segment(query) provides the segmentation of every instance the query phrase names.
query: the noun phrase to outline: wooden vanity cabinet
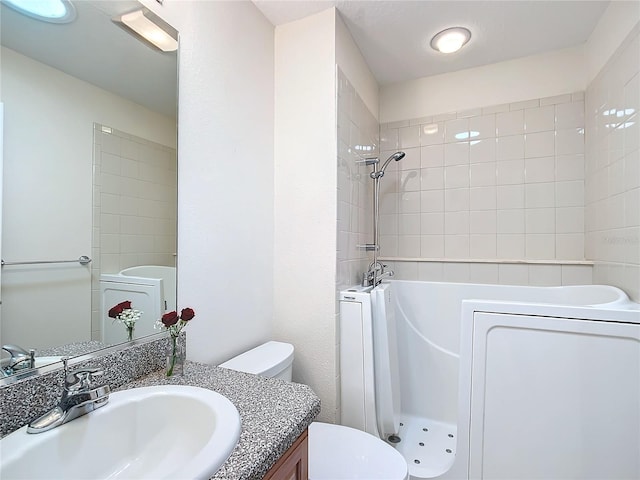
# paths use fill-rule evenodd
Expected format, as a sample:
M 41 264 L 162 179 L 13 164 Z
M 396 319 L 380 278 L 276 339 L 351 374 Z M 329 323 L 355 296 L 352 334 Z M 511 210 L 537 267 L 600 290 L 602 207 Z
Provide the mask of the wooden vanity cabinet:
M 306 429 L 289 449 L 283 455 L 267 473 L 263 480 L 308 480 L 308 432 Z

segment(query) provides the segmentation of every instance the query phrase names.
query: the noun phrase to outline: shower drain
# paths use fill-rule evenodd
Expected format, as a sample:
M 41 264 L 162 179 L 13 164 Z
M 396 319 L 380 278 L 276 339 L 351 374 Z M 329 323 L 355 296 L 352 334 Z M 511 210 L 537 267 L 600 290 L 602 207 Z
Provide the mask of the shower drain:
M 401 438 L 399 436 L 395 435 L 391 435 L 386 439 L 391 443 L 397 443 L 401 442 Z

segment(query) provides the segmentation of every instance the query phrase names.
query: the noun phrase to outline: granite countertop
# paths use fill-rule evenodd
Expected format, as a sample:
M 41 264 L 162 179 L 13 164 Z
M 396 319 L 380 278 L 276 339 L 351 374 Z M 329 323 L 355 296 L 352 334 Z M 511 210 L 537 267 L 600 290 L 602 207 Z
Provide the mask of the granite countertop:
M 244 373 L 218 367 L 187 361 L 184 376 L 165 377 L 164 370 L 154 372 L 124 385 L 119 390 L 156 385 L 189 385 L 211 389 L 227 397 L 236 407 L 241 417 L 242 427 L 239 442 L 228 459 L 212 478 L 218 480 L 238 480 L 261 479 L 282 455 L 304 431 L 320 412 L 320 400 L 308 386 Z
M 99 341 L 85 341 L 83 342 L 77 342 L 48 348 L 38 349 L 35 356 L 78 356 L 94 352 L 109 346 Z

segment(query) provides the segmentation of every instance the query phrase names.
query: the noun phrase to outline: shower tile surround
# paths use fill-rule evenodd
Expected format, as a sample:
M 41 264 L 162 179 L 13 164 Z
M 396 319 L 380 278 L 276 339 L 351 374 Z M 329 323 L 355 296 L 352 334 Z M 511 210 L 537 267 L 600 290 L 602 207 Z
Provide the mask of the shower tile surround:
M 594 282 L 613 285 L 624 289 L 634 301 L 640 303 L 640 113 L 640 25 L 634 29 L 587 89 L 586 116 L 587 137 L 586 142 L 585 186 L 586 202 L 585 222 L 586 226 L 586 249 L 587 257 L 594 260 Z
M 369 253 L 357 246 L 373 242 L 372 230 L 373 226 L 372 188 L 369 174 L 372 170 L 372 166 L 366 166 L 364 162 L 366 158 L 379 156 L 378 142 L 379 125 L 376 119 L 341 70 L 337 68 L 337 135 L 338 139 L 337 170 L 337 291 L 362 282 L 362 274 L 366 271 L 371 260 Z
M 177 153 L 174 149 L 94 122 L 93 190 L 92 275 L 92 340 L 101 340 L 101 321 L 99 283 L 101 273 L 116 273 L 127 267 L 142 265 L 175 266 L 177 215 Z
M 223 480 L 238 480 L 262 478 L 281 456 L 317 416 L 320 410 L 320 401 L 307 385 L 295 384 L 198 363 L 188 362 L 185 368 L 185 375 L 168 378 L 164 375 L 165 353 L 168 339 L 158 339 L 150 342 L 134 345 L 112 353 L 73 365 L 73 369 L 81 365 L 101 366 L 105 371 L 105 376 L 101 377 L 114 390 L 167 384 L 191 385 L 209 388 L 229 398 L 237 408 L 242 419 L 242 430 L 238 444 L 222 467 L 212 478 Z M 61 369 L 38 376 L 25 379 L 0 387 L 0 436 L 7 435 L 54 406 L 60 397 L 64 380 Z M 186 342 L 184 334 L 179 341 Z
M 585 261 L 584 246 L 584 91 L 576 93 L 389 123 L 380 125 L 380 156 L 385 157 L 400 149 L 407 154 L 403 160 L 390 166 L 381 184 L 380 210 L 381 256 L 396 270 L 396 278 L 410 279 L 513 284 L 550 285 L 592 283 L 592 265 Z
M 364 164 L 364 159 L 378 156 L 379 123 L 367 107 L 358 93 L 338 66 L 336 66 L 337 100 L 337 232 L 335 324 L 335 350 L 336 418 L 340 418 L 341 407 L 340 402 L 340 365 L 339 306 L 338 295 L 340 291 L 362 282 L 362 275 L 366 271 L 371 260 L 371 253 L 357 246 L 373 242 L 372 230 L 373 226 L 372 186 L 369 174 L 373 168 Z

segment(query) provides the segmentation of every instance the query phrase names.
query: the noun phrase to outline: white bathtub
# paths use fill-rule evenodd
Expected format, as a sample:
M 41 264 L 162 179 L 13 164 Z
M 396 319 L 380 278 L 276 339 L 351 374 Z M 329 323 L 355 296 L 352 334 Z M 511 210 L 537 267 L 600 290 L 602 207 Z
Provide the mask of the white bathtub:
M 546 399 L 554 397 L 542 388 L 529 396 L 541 395 L 534 422 L 513 405 L 528 403 L 501 383 L 516 377 L 525 383 L 514 390 L 526 390 L 527 385 L 542 384 L 564 369 L 593 378 L 619 378 L 606 390 L 640 403 L 640 309 L 618 288 L 605 286 L 532 287 L 409 281 L 392 281 L 397 328 L 403 425 L 400 430 L 401 442 L 396 446 L 407 459 L 412 480 L 423 478 L 533 478 L 543 478 L 547 471 L 535 471 L 527 462 L 533 446 L 524 442 L 519 448 L 529 449 L 524 457 L 520 458 L 514 440 L 504 440 L 504 431 L 521 422 L 523 428 L 554 419 L 554 410 L 565 408 L 563 401 L 575 394 L 572 389 L 550 403 Z M 613 434 L 619 438 L 615 444 L 618 454 L 608 453 L 611 458 L 624 457 L 619 476 L 640 474 L 640 468 L 627 453 L 640 448 L 640 430 L 620 432 L 599 420 L 588 422 L 594 426 L 588 437 L 599 439 Z M 596 478 L 599 473 L 567 471 L 564 462 L 588 464 L 589 459 L 564 456 L 554 464 L 553 454 L 544 453 L 542 464 L 565 474 L 564 478 Z M 575 440 L 572 429 L 562 424 L 558 429 L 572 430 L 562 435 L 549 432 L 549 445 L 562 451 L 553 438 L 567 438 L 569 443 L 589 443 Z M 625 417 L 631 425 L 640 425 L 640 409 L 627 402 Z M 606 393 L 599 400 L 600 388 L 594 392 L 588 389 L 592 415 L 594 402 L 615 403 Z M 625 365 L 616 372 L 599 371 L 597 365 L 610 365 L 617 354 Z M 561 424 L 568 418 L 586 431 L 591 427 L 567 414 L 553 421 Z M 618 415 L 600 407 L 601 419 Z M 513 458 L 516 465 L 502 465 L 503 458 Z M 603 439 L 604 451 L 614 443 Z M 601 356 L 595 360 L 589 357 L 592 351 Z M 500 445 L 501 451 L 491 453 L 495 445 Z M 600 443 L 584 447 L 602 448 Z
M 176 310 L 176 287 L 177 283 L 176 272 L 176 268 L 167 266 L 144 265 L 126 268 L 120 271 L 119 275 L 130 277 L 158 279 L 162 279 L 164 299 L 166 303 L 164 311 L 172 311 Z
M 134 334 L 135 338 L 158 333 L 154 327 L 155 323 L 165 312 L 176 310 L 176 267 L 148 265 L 131 267 L 123 270 L 116 274 L 100 274 L 100 292 L 102 327 L 102 341 L 107 344 L 123 343 L 127 338 L 126 328 L 108 316 L 109 309 L 123 301 L 132 301 L 132 308 L 142 311 L 142 316 L 136 323 Z

